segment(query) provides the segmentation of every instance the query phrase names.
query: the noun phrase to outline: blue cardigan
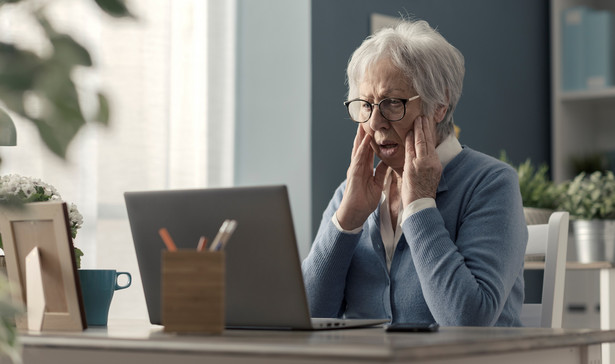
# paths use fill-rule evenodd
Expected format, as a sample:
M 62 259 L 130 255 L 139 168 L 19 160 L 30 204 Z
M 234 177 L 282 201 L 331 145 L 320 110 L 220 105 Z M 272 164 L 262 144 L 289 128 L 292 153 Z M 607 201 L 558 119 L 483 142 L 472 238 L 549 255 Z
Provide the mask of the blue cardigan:
M 447 326 L 521 326 L 519 317 L 524 297 L 523 263 L 528 234 L 523 212 L 517 174 L 510 166 L 494 158 L 465 147 L 444 169 L 436 197 L 437 208 L 428 208 L 411 215 L 402 224 L 403 235 L 394 253 L 390 273 L 387 269 L 384 249 L 379 226 L 381 209 L 376 209 L 369 217 L 358 235 L 340 232 L 330 220 L 341 202 L 345 181 L 338 188 L 324 213 L 314 244 L 302 267 L 312 317 L 388 318 L 395 322 L 434 321 Z

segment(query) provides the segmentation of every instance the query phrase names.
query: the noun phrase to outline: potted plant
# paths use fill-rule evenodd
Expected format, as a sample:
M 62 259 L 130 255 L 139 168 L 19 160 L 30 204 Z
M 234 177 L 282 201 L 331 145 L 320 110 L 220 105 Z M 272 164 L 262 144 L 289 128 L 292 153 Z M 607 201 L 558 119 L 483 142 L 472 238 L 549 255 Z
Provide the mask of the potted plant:
M 577 257 L 580 262 L 586 263 L 598 261 L 609 261 L 615 263 L 615 177 L 612 171 L 601 172 L 597 171 L 590 174 L 583 172 L 579 173 L 574 179 L 563 184 L 563 193 L 559 207 L 570 212 L 571 220 L 572 234 L 574 238 L 577 251 Z
M 513 165 L 507 157 L 504 151 L 502 153 L 500 159 L 514 167 L 517 172 L 519 180 L 520 191 L 524 208 L 525 219 L 528 225 L 535 224 L 546 224 L 550 216 L 557 207 L 560 195 L 560 187 L 554 184 L 551 180 L 548 174 L 549 167 L 545 164 L 541 164 L 537 169 L 529 159 L 517 166 Z

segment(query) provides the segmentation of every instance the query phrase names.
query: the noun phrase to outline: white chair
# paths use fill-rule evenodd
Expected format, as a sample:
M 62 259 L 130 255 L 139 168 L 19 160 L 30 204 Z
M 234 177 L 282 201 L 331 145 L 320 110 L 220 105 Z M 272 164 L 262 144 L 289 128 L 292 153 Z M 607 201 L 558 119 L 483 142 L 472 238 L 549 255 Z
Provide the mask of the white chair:
M 524 303 L 522 308 L 521 319 L 524 326 L 533 327 L 561 328 L 562 323 L 565 274 L 569 219 L 569 212 L 554 212 L 549 219 L 548 224 L 534 225 L 528 226 L 529 237 L 525 256 L 534 256 L 542 254 L 545 256 L 541 303 Z

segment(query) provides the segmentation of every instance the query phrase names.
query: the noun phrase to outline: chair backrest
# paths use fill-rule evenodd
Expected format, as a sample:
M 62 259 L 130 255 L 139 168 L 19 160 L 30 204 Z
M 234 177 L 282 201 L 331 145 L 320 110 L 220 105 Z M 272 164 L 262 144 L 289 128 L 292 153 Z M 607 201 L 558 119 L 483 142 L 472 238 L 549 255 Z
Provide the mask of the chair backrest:
M 548 224 L 534 225 L 528 225 L 529 237 L 525 256 L 543 254 L 545 257 L 542 290 L 542 299 L 540 304 L 532 303 L 524 303 L 521 316 L 523 326 L 536 327 L 561 328 L 564 302 L 564 289 L 569 219 L 569 212 L 554 212 L 549 219 Z

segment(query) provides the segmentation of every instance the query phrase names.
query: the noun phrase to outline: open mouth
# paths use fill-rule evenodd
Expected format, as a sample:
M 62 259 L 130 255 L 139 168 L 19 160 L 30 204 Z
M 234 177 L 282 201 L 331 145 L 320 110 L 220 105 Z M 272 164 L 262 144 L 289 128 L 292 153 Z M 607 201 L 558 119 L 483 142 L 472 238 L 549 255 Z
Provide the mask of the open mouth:
M 381 144 L 380 147 L 384 149 L 389 149 L 397 147 L 398 144 L 396 143 L 384 143 L 386 144 Z
M 399 145 L 396 143 L 384 143 L 379 145 L 381 154 L 384 156 L 389 156 L 393 154 L 397 151 Z

